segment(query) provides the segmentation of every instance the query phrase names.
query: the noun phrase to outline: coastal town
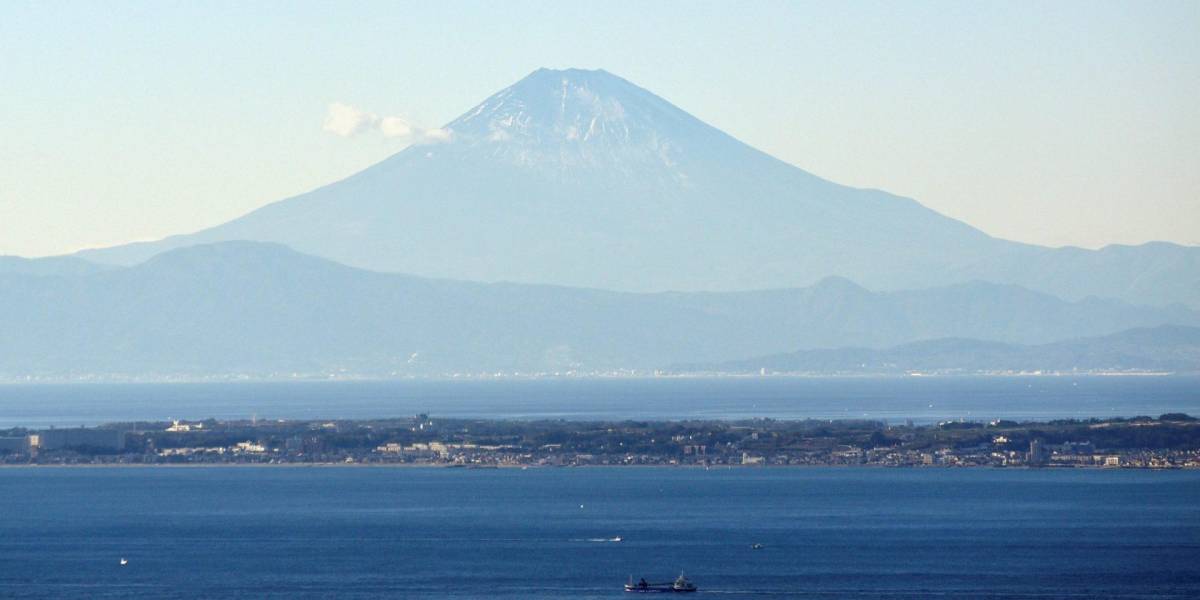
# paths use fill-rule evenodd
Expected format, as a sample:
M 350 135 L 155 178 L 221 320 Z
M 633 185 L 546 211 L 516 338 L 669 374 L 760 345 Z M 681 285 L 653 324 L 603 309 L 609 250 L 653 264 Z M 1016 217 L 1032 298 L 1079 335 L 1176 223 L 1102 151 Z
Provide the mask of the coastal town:
M 1200 468 L 1200 420 L 1182 413 L 1120 419 L 1061 420 L 1044 422 L 956 421 L 920 425 L 863 420 L 634 421 L 606 422 L 444 419 L 422 414 L 407 418 L 368 420 L 216 420 L 116 423 L 92 427 L 0 430 L 0 465 L 202 465 L 211 464 L 410 465 L 476 467 L 586 466 L 590 465 L 759 466 Z

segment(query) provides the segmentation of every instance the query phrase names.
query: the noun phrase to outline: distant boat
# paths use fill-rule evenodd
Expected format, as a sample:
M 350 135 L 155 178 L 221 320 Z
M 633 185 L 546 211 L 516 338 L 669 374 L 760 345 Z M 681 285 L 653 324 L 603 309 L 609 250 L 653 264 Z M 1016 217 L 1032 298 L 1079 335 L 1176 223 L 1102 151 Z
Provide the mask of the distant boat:
M 764 547 L 764 545 L 760 543 L 755 543 L 751 545 L 752 550 L 753 549 L 757 549 L 756 550 L 765 548 Z
M 633 582 L 632 575 L 630 575 L 629 581 L 624 587 L 624 591 L 630 593 L 680 593 L 695 592 L 699 589 L 682 574 L 673 582 L 659 583 L 654 583 L 648 582 L 645 578 L 641 578 L 637 583 Z
M 126 566 L 128 564 L 128 560 L 125 558 L 120 558 L 119 564 L 122 566 Z

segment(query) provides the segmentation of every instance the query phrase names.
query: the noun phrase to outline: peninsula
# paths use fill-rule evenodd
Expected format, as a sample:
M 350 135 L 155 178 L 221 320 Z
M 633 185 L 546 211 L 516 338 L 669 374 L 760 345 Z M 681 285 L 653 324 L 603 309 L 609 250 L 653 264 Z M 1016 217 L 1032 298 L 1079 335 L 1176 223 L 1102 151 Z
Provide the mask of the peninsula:
M 1200 468 L 1200 420 L 1180 412 L 1162 416 L 1037 422 L 993 421 L 989 422 L 951 421 L 928 425 L 896 424 L 870 420 L 601 421 L 442 419 L 423 414 L 405 418 L 365 420 L 221 420 L 115 423 L 94 427 L 33 430 L 18 428 L 0 431 L 0 465 L 142 465 L 305 464 L 497 467 L 624 465 L 704 466 L 1074 467 Z

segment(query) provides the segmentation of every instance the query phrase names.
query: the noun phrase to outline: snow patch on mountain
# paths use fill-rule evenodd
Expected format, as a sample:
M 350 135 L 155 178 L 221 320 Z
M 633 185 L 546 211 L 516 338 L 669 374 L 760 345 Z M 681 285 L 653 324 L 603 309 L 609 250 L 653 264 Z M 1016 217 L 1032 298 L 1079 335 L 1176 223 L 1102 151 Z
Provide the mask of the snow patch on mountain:
M 684 145 L 678 140 L 715 131 L 651 93 L 605 71 L 568 70 L 556 71 L 542 69 L 490 97 L 445 127 L 464 145 L 482 150 L 492 157 L 523 167 L 613 169 L 628 176 L 643 175 L 660 168 L 674 169 L 683 162 Z M 671 171 L 671 177 L 679 184 L 689 179 L 684 171 Z

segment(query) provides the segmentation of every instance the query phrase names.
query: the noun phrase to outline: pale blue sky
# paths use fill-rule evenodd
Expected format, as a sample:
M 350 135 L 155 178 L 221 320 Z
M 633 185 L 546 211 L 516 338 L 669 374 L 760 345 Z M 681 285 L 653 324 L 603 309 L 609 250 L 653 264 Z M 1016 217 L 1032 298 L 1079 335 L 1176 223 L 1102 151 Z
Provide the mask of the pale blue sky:
M 596 2 L 308 3 L 8 2 L 0 4 L 0 254 L 43 255 L 186 232 L 229 220 L 258 206 L 342 178 L 402 148 L 405 141 L 374 135 L 338 137 L 321 130 L 328 104 L 341 101 L 382 115 L 403 115 L 427 127 L 439 126 L 538 67 L 604 68 L 651 90 L 709 123 L 788 162 L 840 183 L 901 193 L 1000 237 L 1045 244 L 1095 246 L 1161 239 L 1200 245 L 1200 2 L 918 2 L 798 3 Z

